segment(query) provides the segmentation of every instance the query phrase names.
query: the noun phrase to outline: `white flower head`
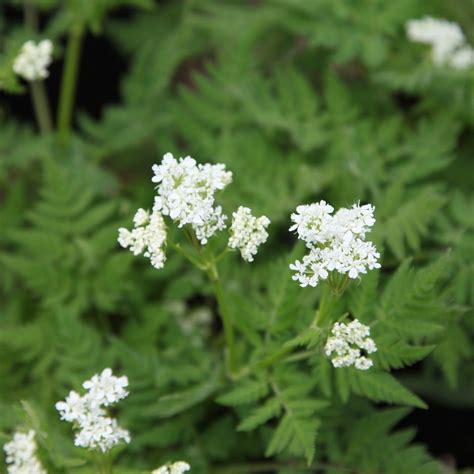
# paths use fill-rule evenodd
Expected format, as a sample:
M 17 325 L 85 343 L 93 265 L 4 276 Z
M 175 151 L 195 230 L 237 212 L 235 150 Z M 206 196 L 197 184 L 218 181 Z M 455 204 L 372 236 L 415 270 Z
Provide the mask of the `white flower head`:
M 111 368 L 105 368 L 100 375 L 96 373 L 91 379 L 84 382 L 83 387 L 88 391 L 81 397 L 77 392 L 71 391 L 66 400 L 57 402 L 55 406 L 63 420 L 76 423 L 80 429 L 75 435 L 75 446 L 93 449 L 98 449 L 105 453 L 121 442 L 130 443 L 130 435 L 128 431 L 120 427 L 115 419 L 108 416 L 104 408 L 118 402 L 128 396 L 128 380 L 126 376 L 119 377 L 113 376 Z
M 300 239 L 304 241 L 309 250 L 308 254 L 290 265 L 290 269 L 294 270 L 293 280 L 298 281 L 302 287 L 310 286 L 314 287 L 322 280 L 326 280 L 333 271 L 346 275 L 353 280 L 369 270 L 381 267 L 378 261 L 380 256 L 374 244 L 365 240 L 366 235 L 371 229 L 375 222 L 374 207 L 369 204 L 361 206 L 355 203 L 351 208 L 341 208 L 333 215 L 334 208 L 324 201 L 318 203 L 298 206 L 291 218 L 295 225 L 290 226 L 290 231 L 296 231 Z
M 318 242 L 323 243 L 330 237 L 327 233 L 331 228 L 327 225 L 331 219 L 331 213 L 335 209 L 323 200 L 318 203 L 307 205 L 301 205 L 297 207 L 296 212 L 291 215 L 291 219 L 295 224 L 288 230 L 297 232 L 299 239 L 303 240 L 309 247 Z
M 101 374 L 95 374 L 91 379 L 84 382 L 83 387 L 89 392 L 89 396 L 97 406 L 107 406 L 115 403 L 127 397 L 128 393 L 126 389 L 128 385 L 128 378 L 125 376 L 119 377 L 113 376 L 111 368 L 105 368 Z
M 427 16 L 421 19 L 415 20 L 409 20 L 406 24 L 406 29 L 407 37 L 413 42 L 417 42 L 427 44 L 431 46 L 431 58 L 434 64 L 439 65 L 448 65 L 456 69 L 466 69 L 474 64 L 474 53 L 471 47 L 467 45 L 465 37 L 460 27 L 457 23 L 452 22 L 442 19 L 438 19 Z
M 178 461 L 171 464 L 169 464 L 162 466 L 156 470 L 152 471 L 152 474 L 183 474 L 191 469 L 189 464 L 183 461 Z
M 30 40 L 23 44 L 20 52 L 14 61 L 13 66 L 14 72 L 28 81 L 32 81 L 45 79 L 49 75 L 48 68 L 52 60 L 53 43 L 47 39 L 41 41 L 37 44 Z
M 366 354 L 376 353 L 377 349 L 375 342 L 370 337 L 370 328 L 356 319 L 347 324 L 341 323 L 335 323 L 332 329 L 332 336 L 328 338 L 325 347 L 325 352 L 328 357 L 332 356 L 331 362 L 335 368 L 353 366 L 359 370 L 368 370 L 373 364 L 371 359 L 364 355 L 362 351 Z
M 142 254 L 146 257 L 150 259 L 150 263 L 157 269 L 163 268 L 166 258 L 165 253 L 163 249 L 166 241 L 167 235 L 165 223 L 161 214 L 155 211 L 150 214 L 146 210 L 139 208 L 135 214 L 133 220 L 135 227 L 131 231 L 125 228 L 119 228 L 118 242 L 124 248 L 129 248 L 134 255 L 138 255 Z
M 468 45 L 466 45 L 461 48 L 455 51 L 451 56 L 449 60 L 449 65 L 457 70 L 464 70 L 469 68 L 474 65 L 474 49 Z
M 183 474 L 191 469 L 191 466 L 187 462 L 181 461 L 177 461 L 171 464 L 166 464 L 154 470 L 151 474 Z
M 188 156 L 184 158 L 175 159 L 171 153 L 166 153 L 160 165 L 156 165 L 152 167 L 154 174 L 152 181 L 157 184 L 157 194 L 152 212 L 158 212 L 169 217 L 181 227 L 188 225 L 192 227 L 199 241 L 204 244 L 218 231 L 224 229 L 227 216 L 223 215 L 221 206 L 215 206 L 215 194 L 226 187 L 232 180 L 232 173 L 225 170 L 225 164 L 199 164 L 192 158 Z
M 234 249 L 239 248 L 242 258 L 248 262 L 252 262 L 258 251 L 258 247 L 266 241 L 268 237 L 266 229 L 271 222 L 266 216 L 254 217 L 249 208 L 240 206 L 233 214 L 232 224 L 230 230 L 229 247 Z
M 9 474 L 46 474 L 46 470 L 42 466 L 36 454 L 37 446 L 35 439 L 35 430 L 31 430 L 26 433 L 18 432 L 15 433 L 12 440 L 3 447 L 6 454 L 6 463 L 10 465 L 7 468 Z

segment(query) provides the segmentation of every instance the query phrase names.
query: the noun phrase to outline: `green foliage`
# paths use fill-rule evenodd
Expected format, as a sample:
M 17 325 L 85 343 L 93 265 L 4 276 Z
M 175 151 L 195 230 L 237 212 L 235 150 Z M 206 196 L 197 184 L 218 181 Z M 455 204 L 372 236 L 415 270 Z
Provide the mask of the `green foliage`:
M 415 444 L 410 444 L 414 435 L 413 429 L 398 430 L 394 433 L 389 432 L 408 411 L 400 408 L 381 410 L 353 420 L 347 433 L 339 438 L 331 438 L 328 442 L 330 446 L 331 460 L 342 466 L 356 466 L 360 472 L 384 472 L 389 473 L 408 472 L 428 474 L 434 474 L 442 472 L 440 465 L 432 460 L 424 448 Z M 335 468 L 331 468 L 327 471 L 331 473 L 342 472 Z
M 131 258 L 124 254 L 111 254 L 114 248 L 117 223 L 109 220 L 117 211 L 116 203 L 108 202 L 94 203 L 97 182 L 87 183 L 86 178 L 80 174 L 88 172 L 82 168 L 67 170 L 53 165 L 48 169 L 44 185 L 36 204 L 27 213 L 28 226 L 10 231 L 7 235 L 7 240 L 16 244 L 17 250 L 1 257 L 2 264 L 10 271 L 21 277 L 26 287 L 32 290 L 42 304 L 48 307 L 70 307 L 80 311 L 92 305 L 101 309 L 113 310 L 119 302 L 127 288 L 127 282 L 123 277 L 127 274 Z
M 13 73 L 12 63 L 23 41 L 48 37 L 55 42 L 55 62 L 65 59 L 60 44 L 70 33 L 102 34 L 127 63 L 127 71 L 119 78 L 120 102 L 103 106 L 99 119 L 89 116 L 80 102 L 68 142 L 58 141 L 55 133 L 39 135 L 29 121 L 18 117 L 7 100 L 0 105 L 0 433 L 2 445 L 17 427 L 36 429 L 42 463 L 54 474 L 92 473 L 91 453 L 73 447 L 71 428 L 59 420 L 54 404 L 107 365 L 130 378 L 130 395 L 113 413 L 132 434 L 132 443 L 115 453 L 114 473 L 146 473 L 171 460 L 186 459 L 196 474 L 246 472 L 404 473 L 436 474 L 445 468 L 414 440 L 415 429 L 398 427 L 411 408 L 429 410 L 432 402 L 471 408 L 473 396 L 474 219 L 471 164 L 474 92 L 473 70 L 455 71 L 432 65 L 424 45 L 413 45 L 404 34 L 405 21 L 429 14 L 458 21 L 473 45 L 469 22 L 474 12 L 469 1 L 433 2 L 366 0 L 179 1 L 123 0 L 33 0 L 28 4 L 39 11 L 41 32 L 20 23 L 22 1 L 8 1 L 14 20 L 0 18 L 0 89 L 12 94 L 30 91 Z M 117 228 L 130 225 L 135 208 L 152 206 L 151 166 L 167 151 L 203 162 L 222 162 L 233 174 L 233 183 L 217 198 L 229 216 L 240 204 L 271 218 L 270 238 L 251 264 L 242 263 L 237 253 L 226 254 L 218 263 L 222 294 L 216 295 L 206 274 L 193 266 L 168 243 L 166 266 L 158 272 L 142 257 L 135 258 L 117 245 Z M 336 298 L 324 286 L 300 288 L 288 266 L 303 255 L 302 245 L 288 231 L 291 214 L 298 205 L 323 199 L 337 208 L 357 202 L 374 204 L 377 223 L 369 237 L 380 251 L 382 268 L 363 275 Z M 375 365 L 367 371 L 334 367 L 323 349 L 334 323 L 357 319 L 369 326 L 378 350 L 369 356 Z M 222 298 L 225 302 L 235 338 L 235 370 L 228 371 L 229 352 L 222 325 Z M 214 239 L 199 258 L 226 245 L 223 237 Z M 177 242 L 182 233 L 169 226 L 170 241 Z M 50 92 L 61 78 L 51 77 Z

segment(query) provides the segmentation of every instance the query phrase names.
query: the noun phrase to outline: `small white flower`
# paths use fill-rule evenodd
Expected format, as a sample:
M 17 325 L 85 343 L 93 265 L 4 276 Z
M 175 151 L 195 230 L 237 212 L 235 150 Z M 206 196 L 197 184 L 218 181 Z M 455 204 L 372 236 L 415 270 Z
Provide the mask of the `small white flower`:
M 37 447 L 35 439 L 35 430 L 31 430 L 26 433 L 16 432 L 14 435 L 12 440 L 3 447 L 6 454 L 6 462 L 11 465 L 7 467 L 9 474 L 46 474 L 46 470 L 42 466 L 36 455 Z
M 131 232 L 125 228 L 119 228 L 118 243 L 124 248 L 129 248 L 134 255 L 138 255 L 142 254 L 146 257 L 150 259 L 150 263 L 157 269 L 163 268 L 166 258 L 163 248 L 165 244 L 167 236 L 166 227 L 162 215 L 158 212 L 154 212 L 150 215 L 146 210 L 139 208 L 135 214 L 133 220 L 135 227 Z
M 229 247 L 234 249 L 237 248 L 240 250 L 242 258 L 248 262 L 252 262 L 258 251 L 258 247 L 266 241 L 268 237 L 266 229 L 271 221 L 265 216 L 258 217 L 253 216 L 249 208 L 240 206 L 233 214 L 232 224 L 230 230 Z
M 161 466 L 161 467 L 152 471 L 152 474 L 169 474 L 169 470 L 168 466 Z
M 28 81 L 32 81 L 45 79 L 49 75 L 48 68 L 52 60 L 53 43 L 47 39 L 36 44 L 32 41 L 27 41 L 22 47 L 20 52 L 14 61 L 13 66 L 14 72 Z
M 176 160 L 171 153 L 166 153 L 160 165 L 156 165 L 152 167 L 154 174 L 152 181 L 157 184 L 157 195 L 154 203 L 153 212 L 157 212 L 169 217 L 181 227 L 188 225 L 192 227 L 199 241 L 204 244 L 218 231 L 224 229 L 226 217 L 222 212 L 222 208 L 214 205 L 215 194 L 226 187 L 232 180 L 232 173 L 225 170 L 225 166 L 221 164 L 199 164 L 190 156 Z
M 459 25 L 456 23 L 430 17 L 425 17 L 418 20 L 411 20 L 407 22 L 406 27 L 407 37 L 412 41 L 431 45 L 431 55 L 433 63 L 437 65 L 448 65 L 456 69 L 466 69 L 474 64 L 474 53 L 471 47 L 467 45 L 465 37 Z
M 128 378 L 125 376 L 119 377 L 113 376 L 111 368 L 105 368 L 100 375 L 96 374 L 89 380 L 84 382 L 83 386 L 89 393 L 90 398 L 99 406 L 107 406 L 127 397 L 128 393 L 125 388 L 128 386 Z
M 113 376 L 111 368 L 106 368 L 99 374 L 95 374 L 91 379 L 84 382 L 83 386 L 88 392 L 82 396 L 72 390 L 65 401 L 57 402 L 55 406 L 63 420 L 76 423 L 80 429 L 75 435 L 75 446 L 93 449 L 98 449 L 105 453 L 120 442 L 130 443 L 130 435 L 128 431 L 120 427 L 115 419 L 108 417 L 106 412 L 103 408 L 115 403 L 128 396 L 128 380 L 126 376 L 119 377 Z
M 467 45 L 454 52 L 451 56 L 449 60 L 449 64 L 455 69 L 460 70 L 464 70 L 474 65 L 474 49 L 468 45 Z
M 290 269 L 294 270 L 293 280 L 298 281 L 302 287 L 311 286 L 315 287 L 322 280 L 326 280 L 331 272 L 335 271 L 354 279 L 370 270 L 381 267 L 378 261 L 380 256 L 374 244 L 365 240 L 366 233 L 370 231 L 375 222 L 374 207 L 369 204 L 361 206 L 355 203 L 351 208 L 342 208 L 332 215 L 334 208 L 324 201 L 317 203 L 299 206 L 291 217 L 294 224 L 289 230 L 297 232 L 299 238 L 304 241 L 310 252 L 302 258 L 290 265 Z
M 182 461 L 178 461 L 171 464 L 164 465 L 157 469 L 153 471 L 152 470 L 152 474 L 183 474 L 188 471 L 190 470 L 190 465 L 187 463 Z
M 348 324 L 340 323 L 335 323 L 332 329 L 332 336 L 328 338 L 325 347 L 325 352 L 328 357 L 333 355 L 331 362 L 335 368 L 353 366 L 359 370 L 368 370 L 373 364 L 371 359 L 363 355 L 361 351 L 365 351 L 366 355 L 377 351 L 376 343 L 370 337 L 370 328 L 356 319 Z
M 332 219 L 331 213 L 333 212 L 334 208 L 323 200 L 318 203 L 307 205 L 301 205 L 297 207 L 296 212 L 291 215 L 291 219 L 295 224 L 288 230 L 297 232 L 299 239 L 303 240 L 309 247 L 318 242 L 323 243 L 331 236 L 327 234 L 331 227 L 327 225 Z
M 84 411 L 84 400 L 76 391 L 71 391 L 64 401 L 60 401 L 56 403 L 55 407 L 60 413 L 61 419 L 70 422 L 77 421 L 82 415 Z

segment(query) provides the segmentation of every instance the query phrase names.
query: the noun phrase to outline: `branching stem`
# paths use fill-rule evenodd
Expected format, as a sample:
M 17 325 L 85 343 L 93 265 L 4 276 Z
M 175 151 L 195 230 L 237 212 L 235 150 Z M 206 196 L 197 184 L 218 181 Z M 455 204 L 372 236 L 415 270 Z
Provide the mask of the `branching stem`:
M 221 284 L 216 266 L 212 264 L 207 271 L 208 277 L 212 285 L 218 306 L 219 312 L 223 326 L 226 345 L 226 367 L 228 375 L 232 378 L 234 378 L 236 374 L 235 345 L 234 330 L 232 320 Z

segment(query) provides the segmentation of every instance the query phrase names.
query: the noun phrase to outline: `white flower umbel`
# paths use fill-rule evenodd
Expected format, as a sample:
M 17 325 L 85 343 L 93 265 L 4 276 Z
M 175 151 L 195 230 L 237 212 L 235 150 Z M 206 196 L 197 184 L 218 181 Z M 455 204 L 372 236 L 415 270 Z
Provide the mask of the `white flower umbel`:
M 113 376 L 111 368 L 106 368 L 99 374 L 94 375 L 90 380 L 84 382 L 83 386 L 88 392 L 82 396 L 72 390 L 64 401 L 57 402 L 56 407 L 62 419 L 76 424 L 80 429 L 75 438 L 75 446 L 100 450 L 105 453 L 121 442 L 130 443 L 130 435 L 128 431 L 120 427 L 115 419 L 108 416 L 104 408 L 125 398 L 128 394 L 127 389 L 129 379 L 125 376 L 119 377 Z
M 342 208 L 333 215 L 334 208 L 324 201 L 318 203 L 298 206 L 291 218 L 294 224 L 289 231 L 296 231 L 300 239 L 304 241 L 310 252 L 299 260 L 289 266 L 295 272 L 293 279 L 299 282 L 302 287 L 310 286 L 314 287 L 322 280 L 327 280 L 331 272 L 336 272 L 354 279 L 372 269 L 381 267 L 378 261 L 380 256 L 374 244 L 365 240 L 366 234 L 375 223 L 374 208 L 371 204 L 361 206 L 355 203 L 351 208 Z
M 90 380 L 83 382 L 83 387 L 89 392 L 89 396 L 94 399 L 94 402 L 98 405 L 102 405 L 107 406 L 111 404 L 116 403 L 128 396 L 128 392 L 126 388 L 128 385 L 128 378 L 125 376 L 117 377 L 112 374 L 112 370 L 109 368 L 105 368 L 101 374 L 95 374 Z
M 157 469 L 153 471 L 152 470 L 152 474 L 183 474 L 191 469 L 189 464 L 185 462 L 181 461 L 178 461 L 171 464 L 164 465 Z
M 474 64 L 474 54 L 473 50 L 467 43 L 464 35 L 460 27 L 457 23 L 452 22 L 442 19 L 438 19 L 430 17 L 426 17 L 416 20 L 411 20 L 406 23 L 406 30 L 407 36 L 411 41 L 431 45 L 431 57 L 434 64 L 439 65 L 448 65 L 456 69 L 466 69 Z
M 23 44 L 20 52 L 14 61 L 13 66 L 14 72 L 23 78 L 30 81 L 42 80 L 49 76 L 48 67 L 52 60 L 53 43 L 47 39 L 41 41 L 37 44 L 30 40 Z
M 331 362 L 335 368 L 354 366 L 358 370 L 368 370 L 373 364 L 372 360 L 362 353 L 369 354 L 377 351 L 376 343 L 370 337 L 370 328 L 356 319 L 347 324 L 341 323 L 335 323 L 332 329 L 332 336 L 328 338 L 325 347 L 325 352 L 328 357 L 332 357 Z
M 125 228 L 119 228 L 118 242 L 122 247 L 127 248 L 135 255 L 143 254 L 145 257 L 149 258 L 151 263 L 155 268 L 159 269 L 163 267 L 166 260 L 166 256 L 163 249 L 166 241 L 167 236 L 166 227 L 161 213 L 155 211 L 150 214 L 146 211 L 142 209 L 138 209 L 133 219 L 135 227 L 131 231 Z
M 460 70 L 464 70 L 469 68 L 474 65 L 474 49 L 468 45 L 467 45 L 454 52 L 451 56 L 449 60 L 449 65 L 455 69 Z
M 226 227 L 225 221 L 227 217 L 223 214 L 221 206 L 215 206 L 215 194 L 226 187 L 232 180 L 232 173 L 225 170 L 225 164 L 197 164 L 193 158 L 189 157 L 175 159 L 171 153 L 166 153 L 160 165 L 153 165 L 154 174 L 152 181 L 157 184 L 157 191 L 153 211 L 168 216 L 181 227 L 189 224 L 193 229 L 198 239 L 203 245 L 218 231 Z
M 37 447 L 34 430 L 31 430 L 26 433 L 18 432 L 15 433 L 12 440 L 3 447 L 6 454 L 6 463 L 10 465 L 7 468 L 9 474 L 46 474 L 46 470 L 42 466 L 36 455 Z
M 240 206 L 233 214 L 232 224 L 230 230 L 229 247 L 234 249 L 238 248 L 243 259 L 248 262 L 252 262 L 258 251 L 258 247 L 266 241 L 268 237 L 266 229 L 271 221 L 265 216 L 258 217 L 253 216 L 249 208 Z

